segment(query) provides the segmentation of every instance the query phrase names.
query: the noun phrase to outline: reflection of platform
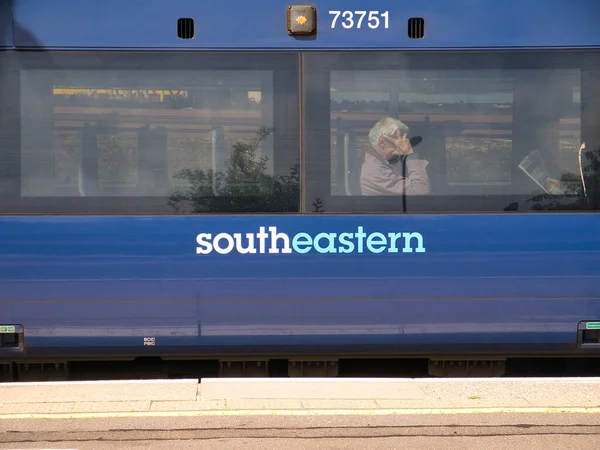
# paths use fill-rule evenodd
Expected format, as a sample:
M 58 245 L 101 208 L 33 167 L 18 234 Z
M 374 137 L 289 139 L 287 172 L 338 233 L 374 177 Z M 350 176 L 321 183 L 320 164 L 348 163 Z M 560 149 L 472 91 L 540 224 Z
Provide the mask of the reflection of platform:
M 256 415 L 265 414 L 288 415 L 361 414 L 385 415 L 390 414 L 455 413 L 479 411 L 484 412 L 600 412 L 600 378 L 450 379 L 312 379 L 274 378 L 252 379 L 203 379 L 199 385 L 196 380 L 173 380 L 0 384 L 0 397 L 4 400 L 0 418 L 35 417 L 92 417 L 96 413 L 104 413 L 108 416 L 197 415 Z

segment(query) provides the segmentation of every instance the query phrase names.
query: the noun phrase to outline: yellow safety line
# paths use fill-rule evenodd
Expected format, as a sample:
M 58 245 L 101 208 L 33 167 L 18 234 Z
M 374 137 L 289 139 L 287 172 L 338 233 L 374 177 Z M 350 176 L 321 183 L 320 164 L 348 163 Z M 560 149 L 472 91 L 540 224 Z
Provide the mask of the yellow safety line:
M 0 420 L 31 419 L 87 419 L 120 418 L 194 417 L 205 416 L 333 416 L 375 416 L 398 415 L 429 415 L 444 414 L 448 415 L 469 414 L 514 413 L 544 414 L 553 413 L 561 413 L 600 414 L 600 407 L 578 407 L 566 408 L 544 407 L 532 408 L 460 408 L 438 409 L 332 409 L 280 410 L 215 410 L 193 411 L 155 412 L 150 411 L 144 412 L 119 412 L 85 413 L 35 414 L 0 414 Z

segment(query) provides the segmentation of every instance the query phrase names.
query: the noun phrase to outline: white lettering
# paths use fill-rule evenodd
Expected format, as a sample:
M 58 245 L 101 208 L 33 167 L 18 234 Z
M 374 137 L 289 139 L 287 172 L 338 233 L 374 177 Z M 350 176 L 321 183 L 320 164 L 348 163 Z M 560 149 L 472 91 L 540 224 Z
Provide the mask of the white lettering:
M 335 233 L 319 233 L 314 239 L 314 247 L 317 252 L 322 253 L 336 253 L 337 251 L 335 244 L 335 239 L 338 235 Z M 319 241 L 324 238 L 328 240 L 328 243 L 327 247 L 321 247 Z
M 309 234 L 305 233 L 299 233 L 294 236 L 292 241 L 292 245 L 295 251 L 302 254 L 308 253 L 312 247 L 312 238 Z M 299 247 L 301 246 L 308 246 L 305 248 Z
M 426 250 L 423 246 L 423 236 L 419 233 L 414 232 L 412 233 L 402 233 L 405 240 L 405 246 L 402 251 L 405 253 L 412 253 L 413 251 L 410 245 L 410 241 L 413 237 L 417 239 L 417 247 L 415 251 L 419 253 L 425 252 Z
M 233 249 L 235 244 L 234 245 L 234 240 L 232 236 L 227 233 L 221 233 L 216 235 L 213 241 L 213 245 L 216 252 L 222 254 L 226 254 L 230 253 Z M 227 241 L 227 247 L 223 248 L 220 245 L 220 241 L 224 239 Z
M 379 253 L 383 252 L 386 248 L 387 244 L 386 236 L 381 233 L 376 232 L 370 234 L 367 239 L 367 248 L 373 253 Z
M 367 236 L 363 231 L 363 227 L 359 225 L 357 233 L 356 232 L 355 236 L 358 240 L 358 246 L 357 250 L 359 254 L 363 252 L 363 239 Z
M 347 20 L 343 21 L 342 22 L 342 27 L 349 29 L 353 27 L 354 26 L 353 13 L 350 11 L 345 11 L 342 13 L 342 17 Z
M 339 248 L 340 253 L 351 253 L 353 252 L 355 247 L 354 243 L 349 239 L 354 239 L 354 234 L 352 233 L 341 233 L 339 237 L 340 243 L 340 244 L 344 246 Z
M 277 247 L 277 240 L 281 239 L 283 242 L 283 246 L 282 253 L 292 253 L 290 246 L 290 240 L 288 235 L 284 233 L 277 233 L 277 227 L 269 227 L 269 231 L 271 234 L 270 238 L 271 242 L 271 246 L 268 253 L 275 253 L 275 254 L 279 253 L 279 249 Z
M 338 19 L 341 14 L 342 20 L 339 21 L 343 29 L 361 29 L 364 17 L 368 15 L 367 24 L 370 29 L 377 29 L 381 27 L 381 17 L 383 20 L 383 29 L 389 29 L 389 11 L 380 12 L 378 11 L 338 11 L 330 10 L 329 13 L 332 17 L 330 28 L 335 29 L 337 24 Z
M 196 240 L 197 242 L 201 247 L 197 247 L 196 252 L 197 250 L 197 254 L 207 254 L 211 253 L 213 248 L 211 243 L 206 241 L 205 239 L 210 240 L 212 237 L 212 235 L 207 233 L 202 233 L 197 236 Z
M 257 237 L 259 241 L 259 253 L 264 254 L 265 252 L 265 241 L 269 236 L 265 231 L 265 227 L 260 227 L 259 229 L 259 233 L 257 233 Z
M 246 237 L 248 240 L 248 247 L 244 248 L 242 246 L 242 233 L 234 233 L 233 236 L 236 242 L 236 250 L 241 254 L 256 254 L 256 249 L 254 245 L 254 233 L 246 233 Z
M 368 24 L 369 28 L 374 29 L 378 28 L 380 24 L 380 19 L 376 16 L 378 15 L 378 11 L 370 11 L 369 13 Z
M 398 253 L 398 249 L 396 243 L 397 239 L 401 239 L 402 237 L 402 233 L 388 233 L 388 236 L 390 240 L 390 246 L 388 250 L 389 253 Z
M 367 12 L 368 11 L 355 11 L 354 13 L 359 16 L 361 17 L 358 19 L 357 26 L 356 28 L 360 29 L 365 16 L 366 16 Z
M 332 19 L 331 28 L 335 28 L 336 23 L 338 18 L 341 13 L 341 11 L 329 11 L 329 12 L 330 15 L 334 15 L 334 18 Z
M 245 246 L 243 233 L 220 233 L 214 236 L 209 233 L 201 233 L 196 236 L 197 245 L 196 254 L 206 255 L 215 252 L 223 255 L 228 254 L 235 250 L 240 254 L 267 254 L 287 254 L 296 253 L 305 254 L 313 251 L 323 254 L 332 254 L 339 253 L 346 254 L 355 252 L 361 254 L 366 250 L 372 253 L 378 254 L 386 251 L 390 253 L 399 253 L 399 240 L 404 238 L 404 246 L 401 253 L 426 253 L 423 236 L 417 232 L 397 232 L 383 233 L 379 232 L 365 233 L 363 226 L 357 226 L 357 233 L 339 233 L 324 232 L 318 233 L 314 236 L 305 232 L 299 232 L 292 236 L 284 232 L 279 232 L 276 226 L 265 227 L 261 226 L 258 233 L 246 233 L 244 238 L 248 241 Z M 258 239 L 258 252 L 255 243 Z M 270 239 L 270 246 L 266 241 Z

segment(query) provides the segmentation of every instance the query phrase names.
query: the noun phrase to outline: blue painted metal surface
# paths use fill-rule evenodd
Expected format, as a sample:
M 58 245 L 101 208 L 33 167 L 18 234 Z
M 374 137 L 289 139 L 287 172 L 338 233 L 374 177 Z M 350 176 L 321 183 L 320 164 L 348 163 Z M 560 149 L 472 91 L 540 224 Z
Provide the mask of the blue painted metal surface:
M 425 345 L 468 352 L 480 344 L 489 352 L 513 344 L 526 353 L 538 343 L 575 351 L 578 321 L 600 319 L 600 253 L 599 216 L 595 214 L 503 214 L 493 215 L 368 216 L 90 217 L 0 217 L 0 323 L 25 325 L 27 355 L 60 347 L 92 354 L 95 348 L 136 349 L 136 354 L 196 351 L 201 346 L 223 351 L 231 346 L 310 346 L 315 354 L 335 344 L 351 350 L 363 345 L 392 345 L 406 353 Z M 285 7 L 289 2 L 270 0 L 236 2 L 183 0 L 107 0 L 100 2 L 73 0 L 15 0 L 2 3 L 3 34 L 1 47 L 183 49 L 377 49 L 599 47 L 600 3 L 594 0 L 547 0 L 542 3 L 517 0 L 432 0 L 413 3 L 376 0 L 368 5 L 369 10 L 390 11 L 390 29 L 330 29 L 328 10 L 365 10 L 365 1 L 315 0 L 319 13 L 319 32 L 316 38 L 295 39 L 285 33 Z M 260 226 L 274 226 L 285 233 L 355 232 L 360 225 L 368 232 L 417 232 L 423 235 L 426 252 L 322 254 L 196 254 L 198 233 L 256 233 Z M 175 34 L 178 17 L 195 17 L 197 34 L 195 40 L 179 40 Z M 408 17 L 425 17 L 427 34 L 424 40 L 409 40 L 405 34 Z M 144 347 L 143 337 L 156 337 L 156 347 Z M 9 6 L 14 14 L 14 42 L 8 12 Z
M 76 48 L 106 48 L 255 49 L 396 48 L 418 49 L 422 48 L 595 47 L 600 44 L 598 21 L 600 14 L 600 2 L 593 0 L 544 0 L 540 2 L 516 0 L 429 0 L 416 2 L 377 0 L 368 3 L 358 0 L 314 0 L 318 13 L 318 35 L 314 38 L 295 38 L 287 35 L 285 21 L 287 0 L 255 0 L 230 2 L 218 0 L 108 0 L 100 1 L 62 0 L 13 0 L 15 23 L 15 43 L 17 47 Z M 389 28 L 370 29 L 364 21 L 360 28 L 346 29 L 338 25 L 332 30 L 330 10 L 345 10 L 389 11 Z M 196 37 L 192 40 L 181 40 L 176 35 L 176 20 L 181 17 L 193 17 L 196 22 Z M 426 21 L 426 38 L 421 40 L 410 40 L 407 35 L 407 20 L 412 17 L 423 17 Z
M 13 16 L 11 6 L 11 2 L 7 0 L 0 0 L 0 49 L 10 48 L 14 47 L 14 43 L 13 36 L 14 38 L 13 23 Z
M 533 344 L 575 345 L 578 321 L 600 319 L 600 235 L 594 232 L 600 227 L 600 216 L 593 214 L 543 214 L 535 215 L 359 216 L 133 217 L 1 217 L 0 308 L 3 323 L 24 324 L 28 348 L 114 346 L 143 347 L 143 337 L 156 337 L 155 351 L 169 353 L 171 347 L 247 345 L 313 345 L 316 352 L 328 345 L 393 344 L 410 353 L 412 346 L 427 344 L 435 346 L 486 344 L 492 353 L 495 345 Z M 282 254 L 196 254 L 198 233 L 257 233 L 260 227 L 274 226 L 291 237 L 298 233 L 355 233 L 360 225 L 365 233 L 418 232 L 423 236 L 425 252 L 371 253 L 364 244 L 363 253 L 323 254 L 317 252 Z

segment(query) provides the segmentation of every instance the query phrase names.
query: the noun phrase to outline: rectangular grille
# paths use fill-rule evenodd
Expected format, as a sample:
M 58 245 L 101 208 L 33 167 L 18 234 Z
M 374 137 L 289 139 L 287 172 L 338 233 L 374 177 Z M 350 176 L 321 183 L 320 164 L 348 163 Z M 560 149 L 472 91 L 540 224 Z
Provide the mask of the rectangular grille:
M 190 18 L 179 18 L 177 24 L 177 34 L 180 39 L 194 39 L 194 19 Z
M 408 21 L 408 37 L 411 39 L 423 39 L 425 35 L 425 22 L 423 18 L 410 18 Z

